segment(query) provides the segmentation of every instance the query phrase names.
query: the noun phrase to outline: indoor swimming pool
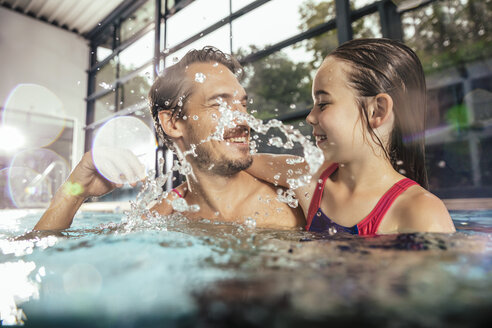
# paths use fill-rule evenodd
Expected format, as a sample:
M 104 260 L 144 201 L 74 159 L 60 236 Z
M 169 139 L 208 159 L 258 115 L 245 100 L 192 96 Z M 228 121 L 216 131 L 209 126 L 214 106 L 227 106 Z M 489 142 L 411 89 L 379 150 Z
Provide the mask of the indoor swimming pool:
M 267 326 L 271 327 L 334 326 L 451 327 L 484 326 L 490 317 L 492 302 L 492 211 L 451 211 L 458 232 L 452 235 L 436 234 L 406 234 L 365 238 L 337 233 L 332 235 L 311 233 L 303 231 L 258 229 L 244 225 L 202 221 L 190 221 L 179 215 L 149 221 L 129 222 L 122 213 L 79 212 L 71 228 L 58 234 L 29 233 L 42 213 L 37 211 L 5 210 L 0 215 L 0 270 L 2 275 L 0 305 L 3 323 L 19 323 L 22 318 L 26 327 L 130 327 L 193 327 Z

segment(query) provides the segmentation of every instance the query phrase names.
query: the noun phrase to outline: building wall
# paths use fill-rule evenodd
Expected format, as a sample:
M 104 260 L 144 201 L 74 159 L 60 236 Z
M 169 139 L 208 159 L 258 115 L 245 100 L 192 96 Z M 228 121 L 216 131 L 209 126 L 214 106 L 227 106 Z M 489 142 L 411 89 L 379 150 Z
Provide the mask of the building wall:
M 72 163 L 76 163 L 83 153 L 84 145 L 84 132 L 82 128 L 85 124 L 86 110 L 85 100 L 87 87 L 87 70 L 89 63 L 89 49 L 87 40 L 75 34 L 4 8 L 0 8 L 0 103 L 3 108 L 11 90 L 21 83 L 32 83 L 41 85 L 52 91 L 63 103 L 65 115 L 76 120 L 73 159 Z

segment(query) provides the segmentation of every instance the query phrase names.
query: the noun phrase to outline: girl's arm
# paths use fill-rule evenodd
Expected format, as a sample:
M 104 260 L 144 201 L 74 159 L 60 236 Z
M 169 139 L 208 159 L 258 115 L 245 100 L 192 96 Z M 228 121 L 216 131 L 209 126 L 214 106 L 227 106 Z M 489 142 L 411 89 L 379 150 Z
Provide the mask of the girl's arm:
M 282 155 L 261 153 L 253 155 L 253 164 L 246 171 L 250 174 L 274 185 L 278 185 L 286 188 L 291 187 L 288 182 L 289 179 L 298 179 L 303 176 L 309 174 L 309 166 L 302 157 L 291 155 Z

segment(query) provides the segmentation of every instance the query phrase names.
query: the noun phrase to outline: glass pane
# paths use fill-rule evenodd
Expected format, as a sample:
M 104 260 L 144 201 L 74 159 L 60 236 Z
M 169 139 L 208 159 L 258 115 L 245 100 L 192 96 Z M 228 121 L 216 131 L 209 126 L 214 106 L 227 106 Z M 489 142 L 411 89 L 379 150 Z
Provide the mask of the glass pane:
M 100 62 L 109 56 L 113 51 L 111 48 L 107 48 L 102 46 L 98 46 L 97 48 L 97 52 L 96 56 L 97 58 L 97 62 Z
M 382 36 L 379 14 L 377 12 L 372 14 L 364 16 L 364 17 L 352 23 L 353 35 L 354 39 L 361 38 L 381 38 Z
M 492 30 L 492 12 L 490 3 L 477 0 L 449 0 L 434 2 L 429 5 L 402 15 L 405 42 L 415 50 L 422 62 L 426 73 L 430 73 L 452 67 L 461 68 L 466 63 L 486 58 L 490 58 L 492 54 L 492 35 L 486 32 Z
M 350 3 L 351 9 L 358 9 L 375 2 L 378 0 L 350 0 Z
M 167 67 L 173 64 L 182 58 L 189 50 L 194 49 L 200 49 L 206 46 L 212 46 L 216 47 L 226 53 L 230 52 L 229 26 L 225 25 L 217 30 L 203 37 L 191 44 L 166 57 L 165 62 Z
M 95 82 L 96 83 L 95 88 L 96 92 L 100 91 L 104 89 L 109 89 L 113 88 L 112 85 L 116 79 L 117 57 L 113 58 L 106 64 L 100 68 L 99 67 L 96 73 Z
M 113 25 L 109 25 L 100 35 L 97 36 L 98 40 L 104 40 L 100 42 L 99 41 L 97 46 L 96 61 L 98 62 L 102 61 L 113 52 L 113 47 L 114 29 Z
M 123 77 L 129 73 L 140 67 L 153 58 L 154 52 L 154 31 L 150 31 L 126 49 L 120 53 L 120 77 Z
M 122 44 L 124 42 L 150 23 L 154 21 L 155 15 L 155 0 L 148 0 L 144 5 L 137 10 L 129 17 L 123 21 L 120 28 L 121 40 Z
M 229 0 L 214 0 L 212 5 L 211 1 L 201 0 L 196 0 L 167 20 L 168 27 L 167 42 L 167 48 L 174 46 L 224 18 L 229 16 Z
M 426 150 L 426 158 L 427 170 L 429 177 L 429 183 L 431 191 L 473 186 L 471 167 L 471 161 L 468 140 L 448 143 L 432 145 L 427 145 Z
M 110 93 L 102 97 L 95 100 L 95 111 L 94 122 L 96 122 L 102 119 L 111 115 L 115 112 L 116 108 L 115 103 L 115 94 L 114 92 L 110 92 Z
M 490 145 L 488 128 L 492 114 L 492 72 L 488 63 L 492 55 L 492 38 L 488 32 L 492 27 L 492 14 L 490 3 L 476 0 L 447 0 L 435 2 L 402 15 L 405 42 L 416 51 L 423 65 L 428 89 L 428 103 L 426 141 L 431 188 L 440 192 L 452 191 L 452 197 L 490 197 L 482 191 L 481 187 L 488 184 L 490 170 L 485 166 L 487 162 L 484 155 L 490 152 Z
M 258 8 L 232 22 L 233 44 L 233 52 L 236 53 L 248 48 L 252 43 L 259 51 L 268 45 L 271 45 L 288 38 L 335 17 L 335 10 L 334 1 L 321 2 L 316 4 L 311 2 L 305 2 L 277 0 L 273 0 Z
M 233 13 L 240 9 L 241 9 L 247 5 L 255 1 L 256 0 L 232 0 L 232 11 Z
M 490 156 L 490 151 L 492 148 L 492 137 L 488 136 L 490 137 L 485 138 L 480 141 L 480 171 L 482 186 L 492 186 L 492 156 Z
M 286 114 L 310 109 L 312 105 L 311 86 L 314 74 L 325 53 L 337 47 L 336 29 L 313 39 L 303 41 L 274 53 L 265 58 L 245 66 L 246 75 L 244 85 L 250 97 L 249 108 L 252 114 L 262 119 L 281 117 Z
M 119 87 L 119 104 L 118 108 L 121 110 L 122 109 L 141 102 L 146 101 L 148 93 L 153 82 L 153 73 L 152 64 L 145 69 L 136 76 Z

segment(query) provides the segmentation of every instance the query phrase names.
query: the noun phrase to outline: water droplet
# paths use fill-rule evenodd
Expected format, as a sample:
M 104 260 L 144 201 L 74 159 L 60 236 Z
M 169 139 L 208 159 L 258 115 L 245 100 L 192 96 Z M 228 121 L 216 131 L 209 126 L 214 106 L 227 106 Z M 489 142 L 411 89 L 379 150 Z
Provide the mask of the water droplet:
M 396 165 L 400 166 L 403 165 L 404 162 L 401 160 L 397 160 Z
M 185 114 L 183 117 L 183 120 L 187 120 L 187 116 Z
M 296 107 L 296 105 L 294 104 L 290 104 L 289 108 L 290 106 L 290 109 L 295 109 Z
M 169 101 L 165 101 L 164 105 L 165 103 L 165 106 L 169 106 L 170 102 Z
M 171 50 L 167 48 L 163 50 L 164 55 L 165 54 L 168 54 L 170 51 Z
M 179 61 L 178 57 L 173 57 L 172 61 L 174 62 L 172 63 L 177 63 Z
M 199 119 L 198 115 L 194 115 L 193 117 L 193 121 L 194 119 L 195 121 Z
M 249 104 L 253 104 L 254 100 L 253 102 L 253 98 L 252 98 L 250 99 L 249 100 Z
M 438 167 L 442 168 L 446 167 L 446 162 L 443 160 L 442 160 L 438 162 L 437 165 Z
M 405 175 L 406 173 L 407 172 L 403 169 L 400 169 L 399 172 L 400 174 Z
M 199 72 L 195 74 L 195 81 L 199 83 L 204 83 L 204 82 L 206 78 L 205 74 L 204 74 L 200 72 Z
M 218 62 L 215 62 L 213 65 L 213 67 L 218 67 Z
M 250 217 L 248 217 L 246 218 L 244 223 L 246 227 L 250 229 L 254 229 L 256 226 L 256 220 Z
M 319 218 L 321 216 L 321 212 L 318 211 L 316 214 Z
M 132 88 L 130 91 L 131 95 L 132 94 L 135 92 Z
M 275 107 L 274 112 L 278 112 L 279 111 L 277 107 L 276 109 Z
M 81 83 L 81 81 L 77 81 L 77 85 L 80 85 Z

